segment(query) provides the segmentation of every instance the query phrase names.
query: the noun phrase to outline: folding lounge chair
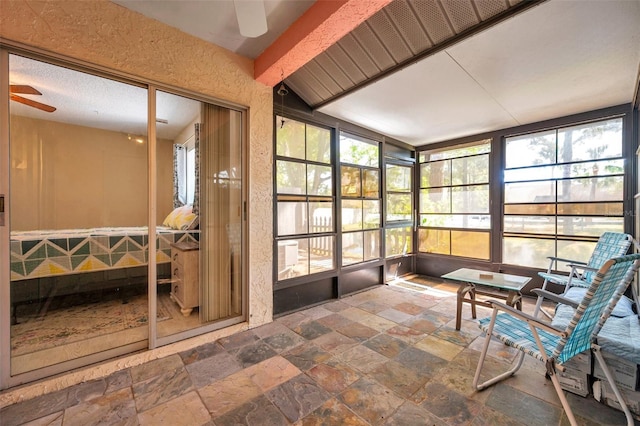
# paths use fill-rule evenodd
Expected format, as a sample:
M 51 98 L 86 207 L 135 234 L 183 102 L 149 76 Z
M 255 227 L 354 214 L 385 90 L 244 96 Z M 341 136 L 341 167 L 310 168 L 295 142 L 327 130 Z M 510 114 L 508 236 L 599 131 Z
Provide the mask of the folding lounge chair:
M 564 286 L 563 295 L 573 286 L 584 287 L 588 287 L 592 280 L 596 272 L 602 266 L 606 260 L 625 255 L 628 251 L 633 241 L 632 236 L 626 233 L 604 232 L 600 237 L 587 263 L 568 259 L 553 257 L 548 257 L 550 263 L 547 271 L 538 273 L 544 280 L 541 290 L 545 293 L 548 282 Z M 554 263 L 559 261 L 568 263 L 571 268 L 570 274 L 566 275 L 552 273 Z M 543 299 L 544 295 L 539 295 L 534 311 L 534 316 L 541 312 L 548 317 L 552 316 L 541 309 Z
M 558 380 L 556 370 L 564 371 L 564 364 L 577 354 L 592 349 L 625 413 L 629 426 L 634 425 L 633 418 L 603 358 L 595 339 L 616 304 L 629 285 L 640 265 L 640 254 L 631 254 L 606 261 L 594 277 L 583 300 L 578 305 L 574 314 L 565 329 L 560 329 L 527 314 L 496 301 L 489 301 L 493 308 L 492 316 L 479 320 L 479 326 L 486 332 L 484 345 L 473 381 L 474 387 L 479 391 L 513 375 L 521 366 L 525 355 L 530 355 L 544 364 L 569 420 L 572 425 L 576 425 L 576 421 Z M 513 368 L 479 385 L 478 382 L 492 336 L 521 351 Z

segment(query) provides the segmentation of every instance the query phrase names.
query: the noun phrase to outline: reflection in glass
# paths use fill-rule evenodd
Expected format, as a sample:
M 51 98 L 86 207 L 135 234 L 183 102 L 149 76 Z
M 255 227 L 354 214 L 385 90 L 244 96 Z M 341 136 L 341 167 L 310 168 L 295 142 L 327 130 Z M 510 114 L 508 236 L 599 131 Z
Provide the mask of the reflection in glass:
M 420 172 L 421 180 L 420 182 L 421 188 L 429 188 L 445 186 L 451 186 L 451 161 L 447 160 L 445 161 L 437 161 L 430 163 L 422 164 L 420 167 Z
M 450 255 L 450 230 L 418 229 L 418 250 L 424 253 L 445 254 Z
M 435 188 L 433 189 L 422 189 L 420 192 L 420 213 L 447 213 L 451 212 L 451 203 L 450 188 Z
M 379 198 L 379 170 L 369 170 L 365 169 L 362 173 L 363 175 L 363 197 L 368 198 Z
M 363 229 L 363 201 L 359 200 L 342 200 L 342 231 L 360 230 Z
M 344 266 L 357 263 L 362 262 L 364 257 L 364 237 L 363 232 L 351 232 L 342 234 L 342 265 Z
M 301 163 L 279 160 L 276 162 L 277 176 L 277 192 L 280 194 L 305 194 L 307 189 L 307 184 L 306 165 Z
M 555 254 L 555 240 L 551 239 L 547 239 L 519 237 L 505 237 L 503 240 L 503 262 L 508 264 L 543 269 L 547 269 L 549 261 L 547 257 Z
M 390 257 L 398 255 L 403 255 L 408 253 L 412 253 L 413 241 L 413 228 L 410 226 L 407 227 L 395 228 L 387 228 L 385 231 L 385 256 Z
M 276 126 L 276 154 L 279 156 L 301 159 L 305 159 L 305 124 L 294 120 L 284 119 L 284 125 L 280 126 Z M 276 123 L 281 123 L 283 118 L 277 115 L 276 119 Z
M 490 258 L 490 232 L 459 231 L 451 230 L 451 255 L 456 256 L 480 259 L 489 260 Z
M 330 130 L 321 128 L 307 124 L 306 127 L 306 159 L 310 161 L 315 161 L 327 164 L 329 164 L 331 160 L 330 153 L 331 143 L 331 134 Z
M 489 189 L 488 185 L 476 185 L 474 186 L 453 187 L 451 194 L 452 213 L 489 213 Z
M 307 167 L 307 192 L 309 195 L 332 196 L 332 168 L 329 166 L 323 166 L 308 164 Z
M 278 236 L 282 236 L 302 234 L 308 232 L 308 225 L 307 220 L 308 216 L 307 211 L 307 202 L 298 202 L 284 201 L 277 203 L 278 215 Z
M 341 166 L 341 193 L 343 197 L 362 197 L 361 178 L 361 169 L 356 167 Z
M 380 201 L 378 200 L 365 200 L 362 202 L 363 210 L 363 228 L 366 229 L 379 228 L 381 224 Z
M 379 146 L 378 142 L 342 133 L 340 134 L 340 162 L 359 165 L 361 166 L 378 167 L 379 163 Z
M 451 160 L 452 174 L 452 185 L 458 185 L 488 183 L 489 179 L 489 155 L 481 155 L 483 156 L 465 157 Z

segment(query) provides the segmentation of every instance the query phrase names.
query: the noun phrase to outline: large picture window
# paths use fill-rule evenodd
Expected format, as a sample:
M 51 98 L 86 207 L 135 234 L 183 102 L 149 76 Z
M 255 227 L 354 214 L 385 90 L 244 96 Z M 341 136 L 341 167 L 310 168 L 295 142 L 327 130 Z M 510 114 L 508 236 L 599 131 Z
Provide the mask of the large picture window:
M 381 258 L 381 216 L 379 142 L 344 133 L 340 134 L 341 192 L 342 265 L 344 266 Z
M 278 280 L 282 280 L 324 271 L 335 269 L 335 236 L 334 215 L 333 168 L 331 164 L 331 131 L 326 129 L 290 119 L 276 118 L 276 123 L 284 123 L 277 128 L 276 139 L 277 246 L 277 268 Z
M 489 166 L 490 140 L 483 140 L 471 144 L 427 151 L 423 151 L 420 155 L 419 231 L 418 236 L 419 252 L 430 253 L 489 260 L 490 256 L 490 227 Z
M 575 259 L 588 258 L 598 237 L 605 231 L 624 232 L 623 192 L 625 168 L 622 152 L 622 118 L 611 119 L 506 138 L 505 145 L 503 244 L 503 263 L 542 268 L 548 267 L 547 255 Z M 556 265 L 563 270 L 565 265 Z

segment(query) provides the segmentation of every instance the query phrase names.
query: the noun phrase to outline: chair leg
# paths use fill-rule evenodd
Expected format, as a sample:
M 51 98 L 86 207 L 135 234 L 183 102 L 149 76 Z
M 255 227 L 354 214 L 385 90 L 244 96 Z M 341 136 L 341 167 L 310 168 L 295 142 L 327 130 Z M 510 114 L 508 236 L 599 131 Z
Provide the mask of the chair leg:
M 552 371 L 549 375 L 558 396 L 560 400 L 562 406 L 567 416 L 571 426 L 577 426 L 577 422 L 575 418 L 571 408 L 567 400 L 563 390 L 559 382 L 556 371 Z
M 603 357 L 599 346 L 595 345 L 592 345 L 593 352 L 598 362 L 602 368 L 606 378 L 611 386 L 612 389 L 616 397 L 619 402 L 624 413 L 626 417 L 628 426 L 634 426 L 634 420 L 632 415 L 618 387 L 615 383 L 614 378 Z
M 493 327 L 494 326 L 498 310 L 494 309 L 489 327 L 485 335 L 485 340 L 483 348 L 473 380 L 473 385 L 476 390 L 482 390 L 492 385 L 513 375 L 521 366 L 523 362 L 525 353 L 521 351 L 517 360 L 514 367 L 503 373 L 478 385 L 480 374 L 487 354 L 491 339 Z
M 553 317 L 541 308 L 544 297 L 540 296 L 538 296 L 534 310 L 533 315 L 535 318 L 539 318 L 538 314 L 541 313 L 550 319 Z M 545 279 L 542 286 L 541 287 L 542 290 L 546 290 L 546 287 L 548 283 L 548 279 L 545 278 Z

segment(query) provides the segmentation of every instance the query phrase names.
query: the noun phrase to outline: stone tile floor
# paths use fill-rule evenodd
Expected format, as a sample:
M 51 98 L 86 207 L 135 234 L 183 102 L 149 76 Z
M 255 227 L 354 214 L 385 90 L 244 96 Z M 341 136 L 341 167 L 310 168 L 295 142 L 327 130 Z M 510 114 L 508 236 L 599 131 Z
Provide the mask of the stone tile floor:
M 540 365 L 529 357 L 515 376 L 482 392 L 473 391 L 471 384 L 483 339 L 473 320 L 468 305 L 464 305 L 462 330 L 455 331 L 455 285 L 417 277 L 409 283 L 403 280 L 278 318 L 272 323 L 203 345 L 195 349 L 124 370 L 103 379 L 81 384 L 3 408 L 0 412 L 0 425 L 139 425 L 403 425 L 567 425 L 568 421 L 550 382 L 545 378 Z M 568 398 L 580 423 L 586 425 L 625 425 L 624 414 L 595 401 L 568 393 Z M 496 342 L 487 372 L 502 371 L 515 358 L 512 350 Z M 532 311 L 534 299 L 526 299 L 524 311 Z M 479 308 L 478 317 L 487 316 L 488 309 Z

